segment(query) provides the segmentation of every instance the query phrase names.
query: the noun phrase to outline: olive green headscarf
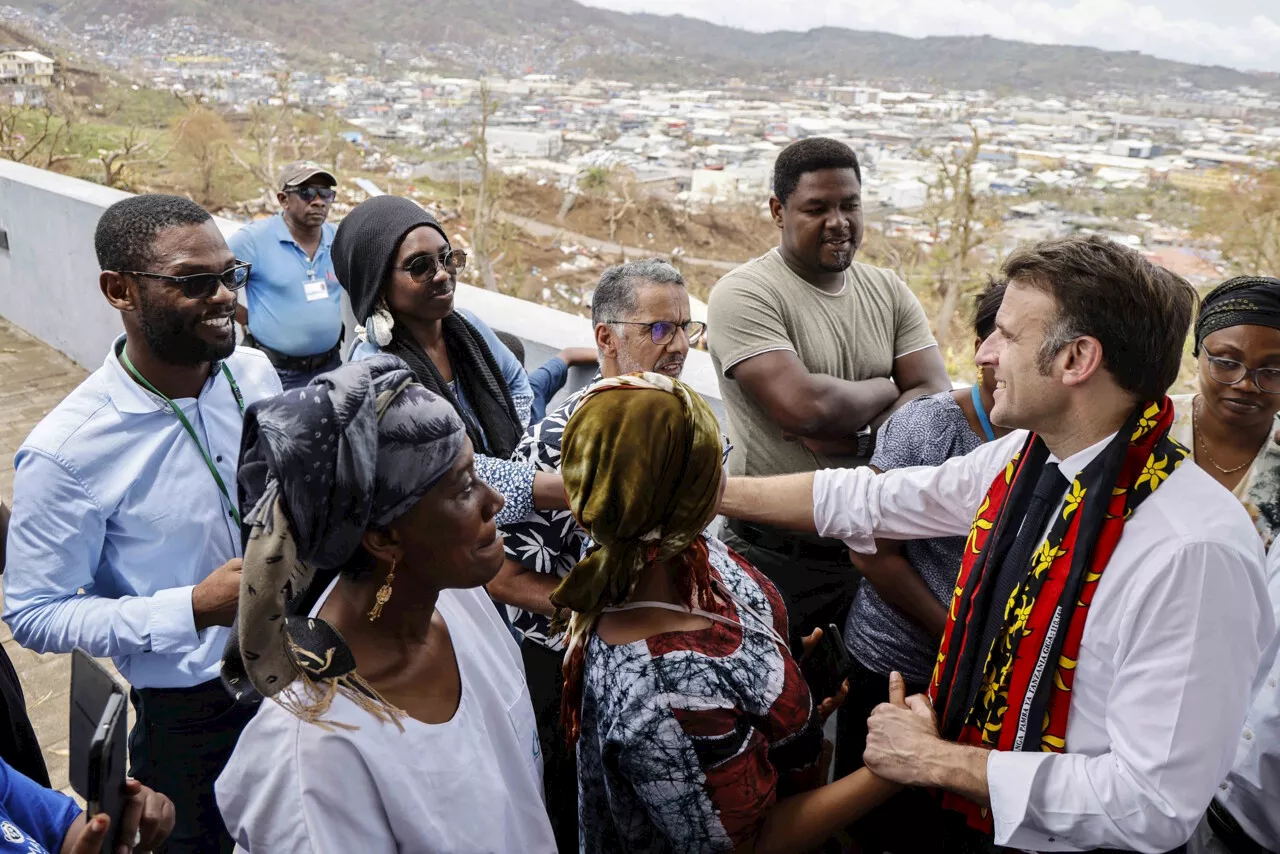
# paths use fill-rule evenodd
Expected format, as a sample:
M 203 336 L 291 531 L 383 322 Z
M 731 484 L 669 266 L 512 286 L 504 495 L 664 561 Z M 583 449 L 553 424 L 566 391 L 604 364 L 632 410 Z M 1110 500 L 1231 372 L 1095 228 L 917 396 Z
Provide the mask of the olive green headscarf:
M 569 628 L 570 647 L 587 634 L 604 607 L 627 603 L 645 565 L 674 558 L 689 549 L 716 514 L 722 473 L 722 432 L 711 407 L 686 384 L 657 373 L 643 373 L 602 380 L 587 390 L 563 432 L 561 470 L 571 512 L 595 544 L 552 594 L 552 602 L 575 612 Z

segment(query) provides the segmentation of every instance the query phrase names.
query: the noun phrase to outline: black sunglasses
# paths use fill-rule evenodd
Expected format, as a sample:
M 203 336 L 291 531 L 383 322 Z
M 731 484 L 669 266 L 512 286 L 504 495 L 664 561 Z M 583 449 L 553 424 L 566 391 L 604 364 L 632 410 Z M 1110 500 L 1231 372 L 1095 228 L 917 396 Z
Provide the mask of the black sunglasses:
M 233 266 L 218 274 L 205 273 L 182 276 L 175 276 L 143 271 L 118 271 L 122 274 L 143 278 L 152 278 L 167 281 L 178 287 L 187 299 L 206 299 L 216 294 L 220 285 L 234 292 L 241 288 L 246 284 L 251 268 L 251 263 L 237 261 Z
M 690 344 L 696 344 L 706 332 L 706 323 L 695 321 L 688 321 L 681 324 L 670 321 L 644 322 L 612 321 L 606 321 L 611 324 L 633 325 L 647 328 L 653 343 L 657 345 L 665 344 L 671 340 L 677 330 L 683 330 Z
M 465 251 L 457 249 L 447 249 L 436 255 L 420 255 L 415 257 L 406 265 L 400 268 L 409 274 L 415 283 L 424 284 L 433 280 L 441 268 L 454 272 L 465 267 L 467 256 Z
M 331 203 L 336 198 L 336 189 L 329 187 L 321 187 L 310 185 L 306 186 L 286 189 L 285 192 L 295 194 L 305 203 L 310 203 L 318 197 L 327 203 Z

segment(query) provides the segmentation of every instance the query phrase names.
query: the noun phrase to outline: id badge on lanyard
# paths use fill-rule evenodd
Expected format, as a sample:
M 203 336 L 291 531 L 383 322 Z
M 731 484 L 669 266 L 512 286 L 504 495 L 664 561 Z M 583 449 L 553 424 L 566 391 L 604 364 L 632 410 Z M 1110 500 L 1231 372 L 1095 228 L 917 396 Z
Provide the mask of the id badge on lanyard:
M 305 297 L 308 302 L 328 299 L 329 294 L 327 284 L 323 279 L 314 278 L 303 283 L 304 293 Z

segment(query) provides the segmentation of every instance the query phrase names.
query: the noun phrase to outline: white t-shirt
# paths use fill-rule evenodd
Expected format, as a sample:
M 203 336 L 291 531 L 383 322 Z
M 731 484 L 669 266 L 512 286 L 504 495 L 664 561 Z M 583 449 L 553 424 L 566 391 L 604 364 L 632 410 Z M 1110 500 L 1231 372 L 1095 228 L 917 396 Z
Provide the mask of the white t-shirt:
M 460 705 L 451 721 L 431 726 L 406 717 L 403 731 L 377 720 L 340 694 L 325 719 L 359 728 L 327 730 L 300 720 L 268 700 L 246 728 L 216 785 L 217 801 L 228 830 L 240 848 L 254 854 L 380 854 L 384 852 L 555 852 L 555 843 L 543 800 L 541 758 L 535 720 L 518 648 L 482 588 L 442 591 L 436 606 L 448 626 L 459 668 L 462 687 Z

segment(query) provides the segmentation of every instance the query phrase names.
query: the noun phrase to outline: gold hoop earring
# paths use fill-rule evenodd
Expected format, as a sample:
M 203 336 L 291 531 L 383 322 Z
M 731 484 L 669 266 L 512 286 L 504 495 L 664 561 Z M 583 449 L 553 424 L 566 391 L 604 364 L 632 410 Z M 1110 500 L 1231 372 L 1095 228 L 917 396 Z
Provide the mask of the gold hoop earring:
M 380 618 L 384 606 L 389 600 L 392 594 L 392 586 L 395 576 L 395 563 L 394 559 L 391 568 L 384 582 L 377 592 L 375 598 L 375 603 L 368 616 L 371 623 Z

